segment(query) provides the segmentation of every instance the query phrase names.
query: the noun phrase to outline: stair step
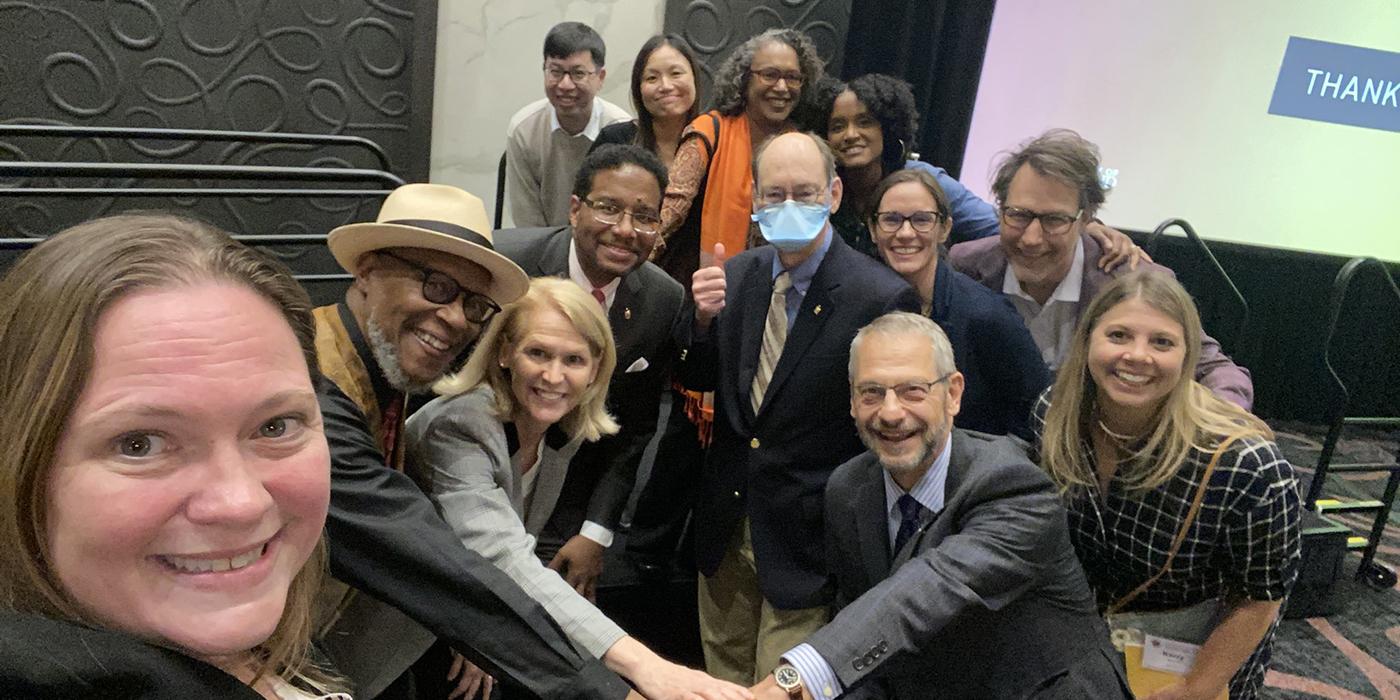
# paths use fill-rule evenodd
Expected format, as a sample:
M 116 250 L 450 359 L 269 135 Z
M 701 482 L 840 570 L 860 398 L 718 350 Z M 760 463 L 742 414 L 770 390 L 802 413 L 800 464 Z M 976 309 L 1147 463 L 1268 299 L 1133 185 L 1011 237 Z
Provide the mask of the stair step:
M 1315 502 L 1315 509 L 1319 514 L 1330 513 L 1359 512 L 1373 512 L 1381 509 L 1385 506 L 1381 501 L 1371 500 L 1344 501 L 1330 497 L 1329 499 L 1320 499 Z

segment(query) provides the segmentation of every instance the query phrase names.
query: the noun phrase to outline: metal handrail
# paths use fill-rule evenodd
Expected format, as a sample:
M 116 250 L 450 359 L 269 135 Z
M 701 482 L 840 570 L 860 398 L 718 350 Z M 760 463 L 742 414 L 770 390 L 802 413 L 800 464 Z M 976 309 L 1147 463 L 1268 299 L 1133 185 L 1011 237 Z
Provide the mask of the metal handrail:
M 1323 362 L 1335 393 L 1328 412 L 1329 433 L 1323 443 L 1318 463 L 1320 469 L 1311 483 L 1305 503 L 1310 508 L 1321 494 L 1323 478 L 1332 458 L 1335 447 L 1345 424 L 1387 424 L 1389 419 L 1376 418 L 1371 421 L 1349 421 L 1345 415 L 1351 400 L 1351 393 L 1333 363 L 1333 343 L 1350 286 L 1357 272 L 1363 268 L 1373 266 L 1379 271 L 1400 304 L 1400 288 L 1384 263 L 1373 257 L 1355 257 L 1344 264 L 1335 277 L 1329 304 L 1329 317 L 1323 341 Z
M 1180 227 L 1194 246 L 1206 259 L 1217 276 L 1224 281 L 1235 301 L 1241 309 L 1241 316 L 1232 339 L 1236 341 L 1245 337 L 1245 333 L 1250 319 L 1250 308 L 1248 302 L 1205 242 L 1188 222 L 1180 218 L 1170 218 L 1159 224 L 1149 236 L 1145 249 L 1148 254 L 1155 257 L 1157 244 L 1165 231 L 1173 227 Z
M 238 179 L 276 181 L 377 181 L 396 187 L 406 184 L 401 178 L 387 171 L 370 169 L 315 167 L 187 164 L 50 162 L 28 161 L 0 162 L 0 177 L 108 177 Z
M 391 171 L 392 167 L 387 154 L 379 144 L 361 136 L 298 133 L 156 128 L 107 127 L 24 124 L 0 124 L 0 136 L 144 139 L 195 141 L 237 141 L 251 143 L 274 143 L 304 145 L 336 145 L 365 149 L 378 161 L 381 170 Z

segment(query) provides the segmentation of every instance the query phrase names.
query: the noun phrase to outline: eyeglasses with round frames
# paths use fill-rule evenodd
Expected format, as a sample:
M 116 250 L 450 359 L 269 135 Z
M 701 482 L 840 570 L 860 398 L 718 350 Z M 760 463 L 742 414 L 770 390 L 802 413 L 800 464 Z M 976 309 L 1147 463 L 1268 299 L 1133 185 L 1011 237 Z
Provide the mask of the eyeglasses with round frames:
M 855 393 L 860 403 L 865 406 L 871 407 L 883 404 L 889 391 L 893 390 L 900 403 L 907 406 L 920 404 L 927 400 L 933 387 L 951 378 L 952 372 L 948 372 L 934 381 L 914 381 L 906 382 L 893 386 L 887 386 L 876 383 L 863 383 L 855 386 Z
M 638 211 L 621 207 L 614 203 L 605 201 L 596 201 L 585 198 L 580 201 L 592 210 L 594 220 L 599 223 L 611 226 L 621 223 L 624 214 L 631 218 L 633 232 L 644 238 L 654 237 L 660 229 L 661 221 L 658 214 L 648 211 Z
M 394 259 L 413 269 L 421 275 L 422 288 L 421 292 L 424 299 L 435 304 L 446 305 L 451 303 L 461 296 L 461 308 L 465 319 L 471 323 L 484 324 L 500 311 L 500 307 L 489 297 L 463 288 L 455 279 L 445 273 L 424 266 L 385 250 L 378 250 L 377 253 Z
M 790 88 L 800 88 L 804 81 L 803 75 L 799 72 L 788 72 L 773 68 L 767 68 L 760 70 L 750 70 L 750 73 L 761 80 L 765 85 L 770 87 L 776 85 L 779 80 L 784 81 Z
M 898 212 L 890 211 L 884 211 L 876 212 L 875 219 L 879 230 L 885 233 L 895 233 L 899 231 L 907 220 L 915 232 L 928 233 L 932 231 L 947 218 L 947 214 L 940 211 L 924 210 L 926 211 L 917 211 L 907 216 Z
M 589 71 L 578 68 L 566 70 L 551 66 L 546 66 L 544 71 L 551 84 L 556 84 L 562 81 L 563 77 L 567 76 L 576 84 L 581 82 L 598 72 L 596 71 Z
M 1056 212 L 1040 213 L 1018 207 L 1002 207 L 1001 212 L 1001 221 L 1016 230 L 1022 230 L 1026 228 L 1034 221 L 1039 219 L 1042 229 L 1046 235 L 1056 236 L 1065 234 L 1070 230 L 1074 222 L 1078 220 L 1083 211 L 1078 209 L 1073 216 Z

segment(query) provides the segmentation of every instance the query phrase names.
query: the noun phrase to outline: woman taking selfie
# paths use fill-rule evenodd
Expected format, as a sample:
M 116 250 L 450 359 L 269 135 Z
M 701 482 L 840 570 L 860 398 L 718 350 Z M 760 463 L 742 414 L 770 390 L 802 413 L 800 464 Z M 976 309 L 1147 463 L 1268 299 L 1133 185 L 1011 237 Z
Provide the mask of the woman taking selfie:
M 573 643 L 634 683 L 647 697 L 669 697 L 675 682 L 686 681 L 705 698 L 747 699 L 748 691 L 663 661 L 593 606 L 594 589 L 575 590 L 558 572 L 547 568 L 536 553 L 536 536 L 550 518 L 564 484 L 570 460 L 581 444 L 618 431 L 618 426 L 605 409 L 607 387 L 617 360 L 613 338 L 600 304 L 573 281 L 556 278 L 536 278 L 524 296 L 504 308 L 482 336 L 463 369 L 434 387 L 443 395 L 422 408 L 407 422 L 406 433 L 415 476 L 467 548 L 486 556 L 546 609 Z M 468 676 L 478 678 L 488 694 L 491 682 L 474 667 L 467 667 Z M 666 672 L 638 671 L 643 665 Z
M 1154 699 L 1218 697 L 1228 686 L 1230 698 L 1255 698 L 1264 680 L 1279 611 L 1298 573 L 1300 501 L 1294 469 L 1280 454 L 1269 428 L 1260 419 L 1218 398 L 1191 377 L 1199 356 L 1202 332 L 1196 308 L 1186 291 L 1167 273 L 1142 271 L 1122 276 L 1100 292 L 1085 311 L 1054 385 L 1037 404 L 1032 426 L 1038 431 L 1039 461 L 1063 491 L 1074 545 L 1101 608 L 1112 613 L 1159 612 L 1201 629 L 1200 650 L 1184 680 L 1148 696 Z
M 206 225 L 170 216 L 122 215 L 81 223 L 39 244 L 10 270 L 0 285 L 0 377 L 6 389 L 0 408 L 5 450 L 0 462 L 0 539 L 0 599 L 7 608 L 3 634 L 25 639 L 0 661 L 0 686 L 8 697 L 256 697 L 285 699 L 323 697 L 328 679 L 307 661 L 313 602 L 325 565 L 323 530 L 329 495 L 329 454 L 314 389 L 314 332 L 307 295 L 283 268 Z

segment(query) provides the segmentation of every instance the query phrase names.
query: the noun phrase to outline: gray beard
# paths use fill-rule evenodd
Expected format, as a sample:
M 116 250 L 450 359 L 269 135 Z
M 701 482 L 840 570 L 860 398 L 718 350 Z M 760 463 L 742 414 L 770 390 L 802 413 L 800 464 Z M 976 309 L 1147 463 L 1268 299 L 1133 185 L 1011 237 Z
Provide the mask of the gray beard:
M 366 322 L 370 349 L 384 377 L 391 387 L 406 394 L 425 392 L 429 390 L 433 382 L 419 383 L 409 378 L 403 370 L 396 347 L 387 338 L 375 320 L 371 318 Z

